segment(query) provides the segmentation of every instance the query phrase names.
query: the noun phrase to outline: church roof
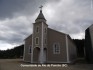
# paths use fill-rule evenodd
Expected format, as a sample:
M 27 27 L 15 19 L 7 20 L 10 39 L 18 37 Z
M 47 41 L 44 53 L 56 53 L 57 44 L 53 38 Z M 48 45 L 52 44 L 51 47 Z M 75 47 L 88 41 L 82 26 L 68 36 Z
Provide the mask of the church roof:
M 27 38 L 23 39 L 26 40 L 32 38 L 32 34 L 30 34 Z
M 36 21 L 38 19 L 42 19 L 46 20 L 42 12 L 42 10 L 40 10 L 40 12 L 37 18 L 36 17 Z
M 63 32 L 58 31 L 50 28 L 47 29 L 53 31 L 54 31 L 61 34 L 67 35 L 69 35 Z

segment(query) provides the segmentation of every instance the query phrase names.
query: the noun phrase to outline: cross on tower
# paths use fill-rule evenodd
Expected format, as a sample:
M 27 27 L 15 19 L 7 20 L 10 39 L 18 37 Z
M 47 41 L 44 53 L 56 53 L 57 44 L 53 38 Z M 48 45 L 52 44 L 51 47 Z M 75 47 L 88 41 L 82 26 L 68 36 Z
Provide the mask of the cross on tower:
M 38 8 L 40 8 L 41 11 L 43 7 L 42 5 Z

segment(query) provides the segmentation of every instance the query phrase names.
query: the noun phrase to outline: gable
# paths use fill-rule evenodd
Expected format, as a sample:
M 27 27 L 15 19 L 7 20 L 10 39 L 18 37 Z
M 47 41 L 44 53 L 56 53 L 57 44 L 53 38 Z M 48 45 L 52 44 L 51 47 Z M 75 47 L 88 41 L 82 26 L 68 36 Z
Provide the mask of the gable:
M 24 39 L 25 41 L 30 39 L 31 41 L 32 37 L 32 34 L 30 35 L 26 38 Z
M 48 28 L 47 31 L 47 36 L 48 40 L 47 38 L 48 45 L 51 45 L 52 47 L 53 43 L 60 43 L 64 45 L 65 47 L 66 45 L 66 34 L 56 31 L 52 29 Z
M 54 30 L 50 28 L 48 28 L 48 31 L 53 32 L 57 34 L 68 35 L 65 33 Z

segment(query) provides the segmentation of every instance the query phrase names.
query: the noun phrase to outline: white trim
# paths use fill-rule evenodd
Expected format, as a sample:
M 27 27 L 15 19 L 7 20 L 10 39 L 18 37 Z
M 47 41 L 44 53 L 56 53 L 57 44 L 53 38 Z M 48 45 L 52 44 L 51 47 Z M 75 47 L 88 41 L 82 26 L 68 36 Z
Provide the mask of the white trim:
M 31 52 L 32 50 L 31 57 L 31 63 L 33 63 L 33 33 L 32 35 L 32 45 Z
M 43 54 L 44 53 L 43 50 L 43 21 L 42 24 L 42 29 L 41 33 L 42 31 L 41 40 L 41 44 L 40 51 L 40 55 L 39 59 L 40 63 L 44 63 Z
M 67 57 L 67 62 L 69 63 L 70 62 L 69 59 L 69 54 L 68 50 L 69 52 L 68 47 L 68 39 L 66 34 L 66 45 Z
M 41 41 L 42 45 L 42 49 L 43 47 L 43 21 L 42 24 L 42 43 Z
M 34 46 L 34 48 L 41 48 L 38 46 Z
M 33 25 L 33 29 L 32 40 L 32 45 L 31 52 L 32 50 L 31 57 L 31 63 L 33 63 L 33 49 L 34 51 L 33 47 L 34 49 L 33 44 L 33 40 L 34 36 L 33 38 L 34 34 L 34 27 Z
M 24 48 L 23 59 L 24 61 L 25 55 L 25 41 L 24 43 Z

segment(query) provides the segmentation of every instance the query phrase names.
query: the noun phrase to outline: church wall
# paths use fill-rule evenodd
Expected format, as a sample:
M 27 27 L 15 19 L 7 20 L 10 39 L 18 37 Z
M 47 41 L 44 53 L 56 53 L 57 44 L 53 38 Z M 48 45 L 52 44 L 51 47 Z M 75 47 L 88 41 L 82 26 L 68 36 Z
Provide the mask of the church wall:
M 32 36 L 28 37 L 25 41 L 24 50 L 24 61 L 27 62 L 31 62 L 31 53 L 29 53 L 29 48 L 32 44 Z
M 48 39 L 47 42 L 48 40 L 47 53 L 47 63 L 66 63 L 67 61 L 67 56 L 66 47 L 66 43 L 65 34 L 63 34 L 61 33 L 48 28 L 48 37 L 47 35 Z M 55 43 L 59 43 L 60 45 L 60 54 L 54 54 L 53 51 L 53 44 Z
M 69 62 L 74 62 L 76 60 L 77 56 L 76 50 L 76 46 L 70 37 L 68 35 L 68 48 L 69 58 Z

